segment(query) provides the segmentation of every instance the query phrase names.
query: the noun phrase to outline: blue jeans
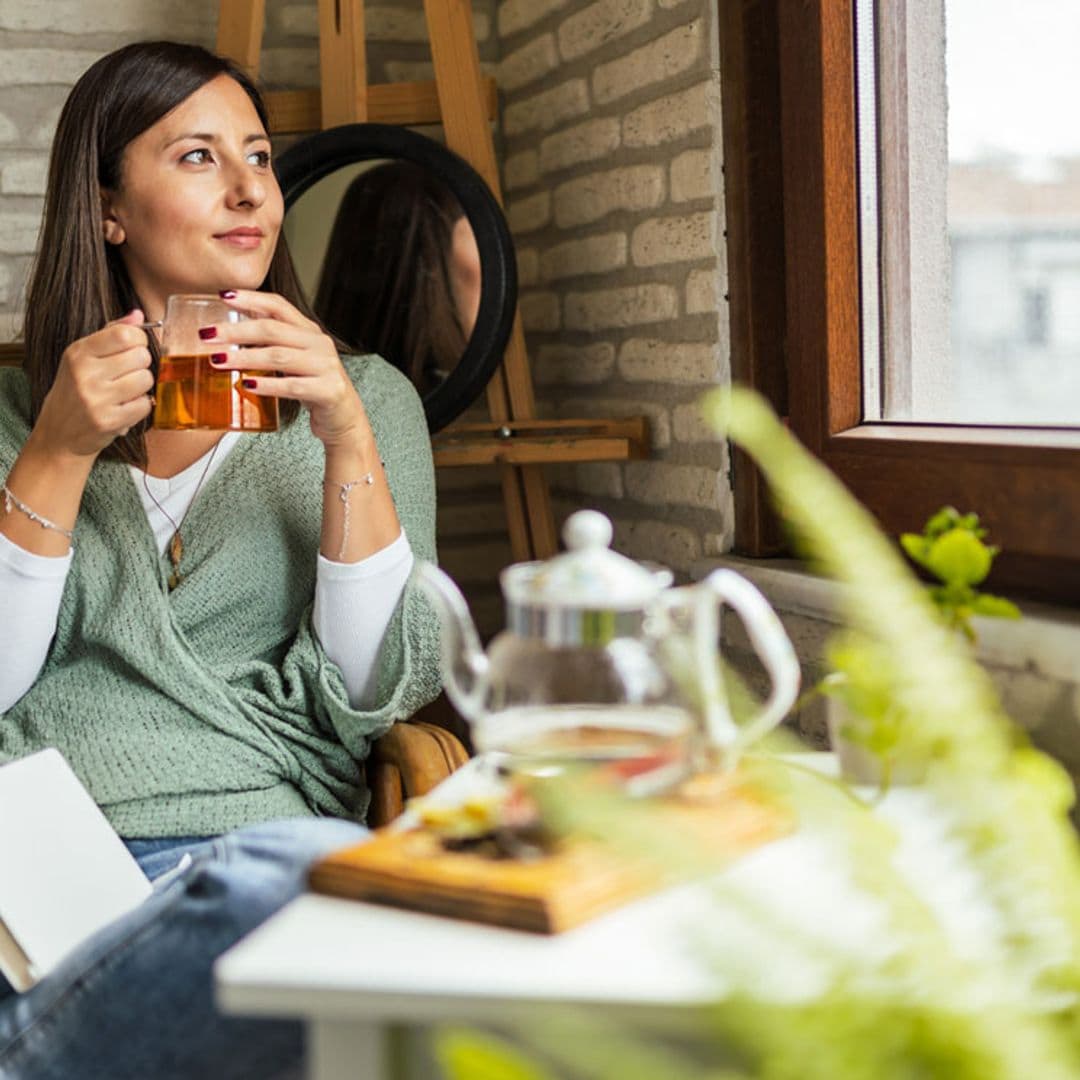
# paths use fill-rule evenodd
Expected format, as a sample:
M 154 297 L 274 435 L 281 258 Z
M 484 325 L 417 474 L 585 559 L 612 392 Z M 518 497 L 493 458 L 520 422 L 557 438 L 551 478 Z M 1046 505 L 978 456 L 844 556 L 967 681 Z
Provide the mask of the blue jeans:
M 155 884 L 153 894 L 138 908 L 98 932 L 27 993 L 17 996 L 0 975 L 0 1079 L 7 1080 L 279 1080 L 302 1075 L 302 1029 L 298 1022 L 223 1017 L 214 1007 L 211 968 L 216 957 L 304 889 L 306 870 L 317 857 L 365 838 L 367 831 L 361 826 L 333 819 L 311 818 L 262 823 L 220 837 L 128 841 L 129 849 Z M 173 873 L 184 853 L 191 855 L 191 865 Z

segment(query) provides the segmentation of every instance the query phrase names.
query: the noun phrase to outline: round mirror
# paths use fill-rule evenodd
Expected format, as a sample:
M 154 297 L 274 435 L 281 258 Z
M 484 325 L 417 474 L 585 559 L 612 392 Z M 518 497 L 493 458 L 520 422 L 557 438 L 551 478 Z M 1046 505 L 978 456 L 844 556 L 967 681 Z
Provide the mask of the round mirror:
M 512 241 L 501 208 L 485 182 L 469 164 L 442 145 L 405 127 L 354 123 L 305 137 L 280 155 L 276 166 L 286 205 L 285 232 L 299 276 L 312 307 L 331 333 L 357 352 L 377 352 L 408 375 L 421 393 L 430 431 L 440 430 L 477 399 L 500 361 L 513 323 L 516 301 L 516 271 Z

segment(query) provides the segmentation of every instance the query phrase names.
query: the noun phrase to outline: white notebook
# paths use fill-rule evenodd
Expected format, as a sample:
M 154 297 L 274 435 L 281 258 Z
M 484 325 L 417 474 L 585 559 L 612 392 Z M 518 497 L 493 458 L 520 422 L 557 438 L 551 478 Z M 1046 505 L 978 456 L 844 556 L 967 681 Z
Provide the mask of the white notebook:
M 0 969 L 17 992 L 25 991 L 59 964 L 78 945 L 103 926 L 142 903 L 152 893 L 151 884 L 58 750 L 48 749 L 0 767 Z

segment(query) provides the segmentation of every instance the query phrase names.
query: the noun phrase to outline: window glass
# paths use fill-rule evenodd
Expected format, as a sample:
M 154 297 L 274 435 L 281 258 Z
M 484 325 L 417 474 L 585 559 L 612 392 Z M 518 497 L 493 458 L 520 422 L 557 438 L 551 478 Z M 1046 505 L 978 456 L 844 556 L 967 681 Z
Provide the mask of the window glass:
M 864 246 L 871 235 L 879 248 L 879 280 L 864 280 L 863 310 L 880 323 L 880 347 L 864 335 L 865 415 L 870 420 L 1047 426 L 1080 425 L 1080 111 L 1080 67 L 1075 58 L 1080 35 L 1080 4 L 1075 0 L 914 0 L 866 3 L 858 9 L 860 131 L 864 131 L 868 94 L 876 107 L 877 198 L 868 209 L 862 170 L 861 228 Z M 860 158 L 867 153 L 867 138 L 861 137 Z M 868 17 L 875 22 L 872 36 L 865 32 Z

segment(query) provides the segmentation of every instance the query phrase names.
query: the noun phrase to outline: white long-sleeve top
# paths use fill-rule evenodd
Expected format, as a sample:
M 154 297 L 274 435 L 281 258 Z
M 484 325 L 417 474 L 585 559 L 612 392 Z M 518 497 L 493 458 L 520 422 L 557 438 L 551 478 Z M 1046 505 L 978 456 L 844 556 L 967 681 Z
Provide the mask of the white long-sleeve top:
M 378 654 L 388 625 L 412 569 L 413 555 L 404 531 L 390 545 L 357 563 L 343 564 L 318 556 L 313 627 L 328 656 L 341 670 L 351 705 L 361 709 L 374 701 Z M 29 553 L 0 533 L 0 713 L 6 711 L 30 689 L 44 665 L 56 629 L 61 600 L 72 554 L 52 558 Z M 155 478 L 133 467 L 132 474 L 161 555 L 200 487 L 220 467 L 241 435 L 227 432 L 216 448 L 172 478 Z

